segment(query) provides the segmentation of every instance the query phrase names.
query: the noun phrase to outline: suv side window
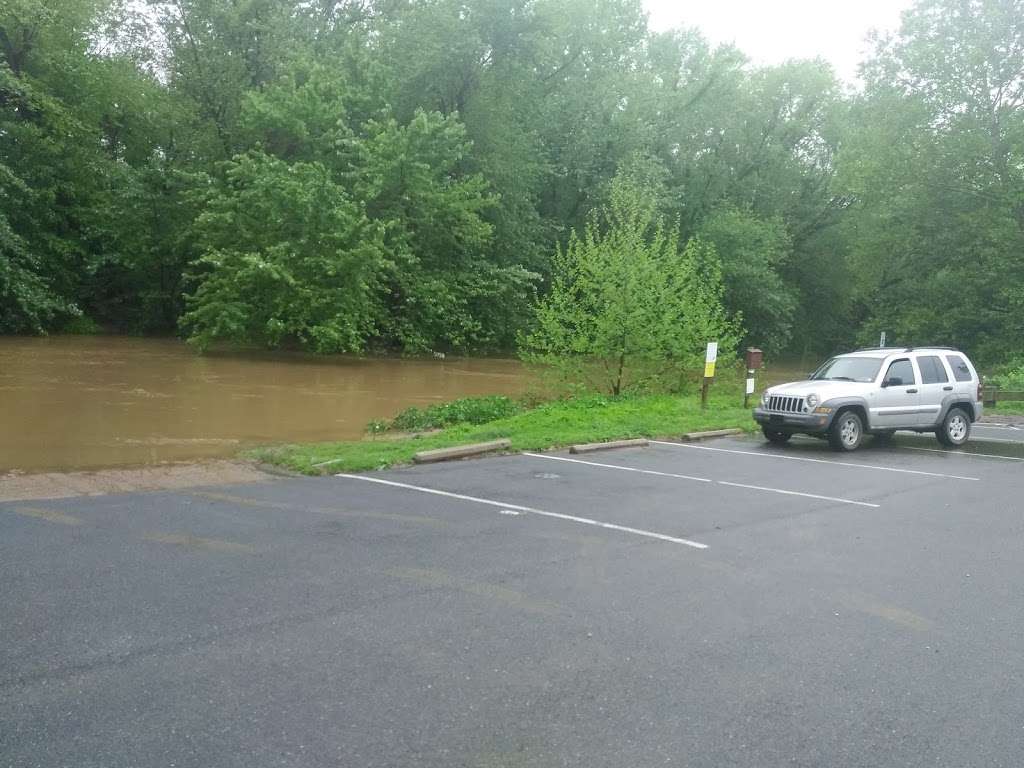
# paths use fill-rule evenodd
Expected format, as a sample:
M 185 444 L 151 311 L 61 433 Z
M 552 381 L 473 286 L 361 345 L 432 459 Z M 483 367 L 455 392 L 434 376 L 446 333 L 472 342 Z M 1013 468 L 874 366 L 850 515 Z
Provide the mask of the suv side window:
M 920 356 L 918 359 L 918 366 L 921 372 L 923 384 L 948 383 L 948 377 L 941 360 L 936 356 Z
M 947 355 L 946 358 L 949 363 L 955 378 L 959 382 L 967 382 L 972 381 L 972 375 L 970 369 L 960 355 Z
M 909 359 L 901 359 L 891 363 L 883 381 L 887 381 L 893 378 L 900 378 L 902 381 L 902 385 L 911 385 L 916 384 L 916 379 L 913 367 Z

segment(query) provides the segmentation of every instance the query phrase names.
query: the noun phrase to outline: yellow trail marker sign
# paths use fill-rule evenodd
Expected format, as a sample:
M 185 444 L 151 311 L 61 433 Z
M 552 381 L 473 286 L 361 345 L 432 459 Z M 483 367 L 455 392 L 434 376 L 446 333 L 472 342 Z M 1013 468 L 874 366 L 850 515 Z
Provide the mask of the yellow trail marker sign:
M 706 351 L 705 378 L 713 378 L 715 373 L 715 368 L 718 350 L 718 342 L 708 342 Z
M 718 348 L 718 341 L 713 341 L 707 343 L 706 358 L 704 376 L 701 392 L 701 403 L 702 409 L 706 407 L 710 380 L 714 377 Z

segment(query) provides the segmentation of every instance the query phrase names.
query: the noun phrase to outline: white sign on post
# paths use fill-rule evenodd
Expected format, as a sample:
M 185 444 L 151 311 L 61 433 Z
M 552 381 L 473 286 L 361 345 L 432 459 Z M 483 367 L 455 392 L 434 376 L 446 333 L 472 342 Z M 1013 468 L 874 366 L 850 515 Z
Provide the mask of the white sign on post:
M 886 332 L 882 331 L 884 332 L 881 332 L 880 343 L 880 347 L 884 348 L 886 345 Z
M 704 376 L 706 379 L 713 378 L 715 373 L 715 365 L 717 357 L 718 347 L 718 342 L 708 342 L 707 346 L 705 371 Z
M 753 394 L 755 390 L 755 378 L 746 378 L 746 394 L 749 395 Z

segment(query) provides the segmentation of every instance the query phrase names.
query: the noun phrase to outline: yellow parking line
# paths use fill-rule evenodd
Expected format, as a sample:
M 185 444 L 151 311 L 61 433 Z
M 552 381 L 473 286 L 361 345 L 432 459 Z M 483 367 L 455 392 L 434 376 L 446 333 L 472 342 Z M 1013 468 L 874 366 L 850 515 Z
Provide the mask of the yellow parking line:
M 408 523 L 412 523 L 438 527 L 444 527 L 448 525 L 446 521 L 424 515 L 414 515 L 368 510 L 316 507 L 308 507 L 293 503 L 269 501 L 216 492 L 197 491 L 191 493 L 191 496 L 255 508 L 311 513 L 329 516 L 337 516 L 358 517 Z
M 83 524 L 81 519 L 54 510 L 32 507 L 16 507 L 12 510 L 17 514 L 24 516 L 61 524 L 75 526 Z
M 431 587 L 437 587 L 456 591 L 481 597 L 532 613 L 544 615 L 555 615 L 561 612 L 560 606 L 552 602 L 529 597 L 523 593 L 493 584 L 459 577 L 438 569 L 404 568 L 394 568 L 386 571 L 387 575 Z
M 145 540 L 154 542 L 179 546 L 189 549 L 246 554 L 253 554 L 257 552 L 256 548 L 247 544 L 217 539 L 212 539 L 197 537 L 190 534 L 150 533 L 143 536 Z
M 861 612 L 896 624 L 908 629 L 924 632 L 933 628 L 933 622 L 926 618 L 906 609 L 891 604 L 887 604 L 872 596 L 858 592 L 849 592 L 842 597 L 842 602 L 849 607 Z

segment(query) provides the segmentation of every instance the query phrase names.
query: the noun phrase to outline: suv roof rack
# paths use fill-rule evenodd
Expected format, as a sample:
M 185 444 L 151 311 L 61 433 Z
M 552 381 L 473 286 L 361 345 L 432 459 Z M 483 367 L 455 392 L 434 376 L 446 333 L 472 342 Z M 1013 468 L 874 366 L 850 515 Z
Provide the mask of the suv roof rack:
M 853 351 L 856 352 L 883 351 L 902 352 L 907 353 L 919 350 L 929 349 L 946 351 L 961 352 L 958 348 L 948 346 L 918 345 L 920 346 L 899 347 L 901 346 L 891 347 L 869 347 L 859 348 Z

